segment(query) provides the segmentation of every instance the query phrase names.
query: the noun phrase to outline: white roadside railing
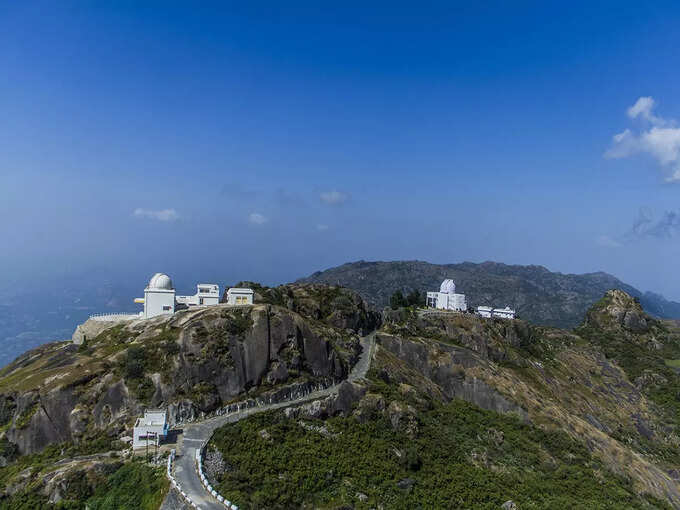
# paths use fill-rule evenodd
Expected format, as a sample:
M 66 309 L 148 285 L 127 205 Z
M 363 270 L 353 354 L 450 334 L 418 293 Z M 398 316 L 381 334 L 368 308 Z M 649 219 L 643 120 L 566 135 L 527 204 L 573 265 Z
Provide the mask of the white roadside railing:
M 122 312 L 117 312 L 113 313 L 107 313 L 93 314 L 89 316 L 89 319 L 96 321 L 106 322 L 137 319 L 141 318 L 139 314 L 130 313 Z
M 176 480 L 172 474 L 172 464 L 174 460 L 175 456 L 175 449 L 172 449 L 168 457 L 166 474 L 173 488 L 175 488 L 182 497 L 186 502 L 191 507 L 198 510 L 200 508 L 181 488 L 179 484 Z
M 196 451 L 196 466 L 201 482 L 207 491 L 219 502 L 224 505 L 227 510 L 238 510 L 237 505 L 226 499 L 215 490 L 210 484 L 203 471 L 203 458 L 205 449 L 207 445 L 206 441 Z

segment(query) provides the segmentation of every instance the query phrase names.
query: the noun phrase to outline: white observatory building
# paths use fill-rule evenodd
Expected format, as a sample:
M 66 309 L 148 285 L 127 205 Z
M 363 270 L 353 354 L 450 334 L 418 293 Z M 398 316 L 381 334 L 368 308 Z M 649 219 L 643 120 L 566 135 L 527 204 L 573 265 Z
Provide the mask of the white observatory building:
M 150 280 L 147 286 L 144 290 L 144 298 L 139 298 L 135 299 L 135 303 L 140 303 L 144 305 L 144 309 L 141 314 L 142 318 L 150 318 L 164 314 L 174 314 L 177 305 L 183 305 L 187 307 L 206 305 L 215 305 L 219 303 L 219 286 L 215 284 L 197 284 L 197 294 L 190 296 L 177 296 L 172 281 L 169 276 L 163 273 L 156 273 Z
M 427 307 L 445 310 L 462 311 L 467 311 L 467 303 L 465 295 L 456 293 L 456 285 L 452 279 L 445 279 L 441 284 L 439 292 L 428 292 L 427 294 L 426 303 Z

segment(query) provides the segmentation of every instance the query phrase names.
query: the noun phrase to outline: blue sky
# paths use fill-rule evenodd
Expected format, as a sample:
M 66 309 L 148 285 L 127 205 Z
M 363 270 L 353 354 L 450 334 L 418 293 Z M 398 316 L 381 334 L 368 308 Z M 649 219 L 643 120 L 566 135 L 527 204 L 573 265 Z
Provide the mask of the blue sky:
M 680 162 L 679 93 L 680 5 L 676 3 L 574 2 L 558 6 L 543 2 L 371 4 L 346 2 L 332 8 L 315 3 L 201 3 L 201 7 L 165 1 L 156 3 L 118 2 L 6 2 L 0 8 L 0 239 L 1 285 L 49 281 L 53 275 L 96 269 L 114 278 L 135 281 L 164 270 L 181 282 L 216 280 L 225 285 L 245 278 L 275 284 L 351 260 L 421 259 L 439 263 L 484 260 L 541 265 L 564 273 L 605 270 L 640 288 L 680 300 L 680 276 L 673 269 L 680 252 L 680 185 L 673 176 Z

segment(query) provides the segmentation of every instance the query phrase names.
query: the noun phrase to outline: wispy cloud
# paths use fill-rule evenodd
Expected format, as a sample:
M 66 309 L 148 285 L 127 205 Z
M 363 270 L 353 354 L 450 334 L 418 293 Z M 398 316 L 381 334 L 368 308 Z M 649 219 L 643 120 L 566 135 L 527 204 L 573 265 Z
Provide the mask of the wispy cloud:
M 642 208 L 629 231 L 625 237 L 630 240 L 636 240 L 648 238 L 665 239 L 669 239 L 674 237 L 680 233 L 680 211 L 667 210 L 658 219 L 654 217 L 650 210 L 646 208 Z
M 170 222 L 175 221 L 179 219 L 179 215 L 175 209 L 152 210 L 140 208 L 134 210 L 133 214 L 135 217 L 159 221 L 166 222 Z
M 605 153 L 605 158 L 624 158 L 639 153 L 646 153 L 652 156 L 667 173 L 666 182 L 680 182 L 680 128 L 676 127 L 677 123 L 672 119 L 665 119 L 652 113 L 656 103 L 652 97 L 640 97 L 627 111 L 628 117 L 634 120 L 639 119 L 644 123 L 644 127 L 638 133 L 634 133 L 630 128 L 613 136 L 611 146 Z
M 322 192 L 320 194 L 320 200 L 325 203 L 329 205 L 339 205 L 345 203 L 349 198 L 349 194 L 335 190 L 330 191 Z
M 253 225 L 262 225 L 268 222 L 269 220 L 268 218 L 263 215 L 259 213 L 254 212 L 248 215 L 248 222 Z
M 666 121 L 663 119 L 654 115 L 652 111 L 656 105 L 655 100 L 649 96 L 638 98 L 634 105 L 633 105 L 627 109 L 627 115 L 632 119 L 639 117 L 641 117 L 654 125 L 665 125 Z
M 596 244 L 603 247 L 610 248 L 618 248 L 623 246 L 623 244 L 615 239 L 607 235 L 602 235 L 596 238 Z

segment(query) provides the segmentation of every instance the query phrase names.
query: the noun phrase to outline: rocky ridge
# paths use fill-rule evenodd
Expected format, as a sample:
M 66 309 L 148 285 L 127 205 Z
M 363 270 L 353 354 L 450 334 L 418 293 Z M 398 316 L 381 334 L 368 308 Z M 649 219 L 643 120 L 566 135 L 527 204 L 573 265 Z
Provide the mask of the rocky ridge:
M 660 295 L 648 292 L 644 293 L 609 274 L 602 272 L 583 274 L 565 274 L 551 271 L 539 265 L 508 265 L 494 262 L 449 264 L 433 264 L 422 261 L 357 261 L 314 273 L 308 277 L 300 279 L 300 283 L 321 283 L 343 286 L 357 291 L 368 303 L 379 308 L 387 306 L 391 295 L 397 290 L 407 293 L 414 289 L 422 291 L 436 290 L 444 278 L 453 278 L 460 292 L 466 293 L 469 306 L 489 305 L 502 307 L 508 305 L 517 310 L 521 317 L 535 324 L 566 328 L 575 327 L 581 322 L 587 310 L 609 290 L 620 289 L 639 300 L 648 314 L 664 318 L 680 318 L 680 303 L 667 300 Z
M 371 326 L 377 317 L 364 309 L 362 300 L 353 293 L 324 286 L 294 287 L 277 290 L 288 297 L 285 306 L 263 302 L 250 306 L 236 307 L 225 305 L 182 311 L 170 316 L 114 323 L 80 345 L 67 342 L 48 344 L 24 354 L 0 372 L 0 424 L 3 428 L 2 437 L 17 447 L 21 455 L 36 452 L 53 443 L 85 442 L 106 437 L 113 439 L 129 434 L 132 421 L 147 407 L 168 407 L 171 423 L 209 413 L 229 402 L 276 389 L 281 385 L 310 380 L 341 380 L 355 362 L 359 351 L 358 330 Z M 319 303 L 319 295 L 324 292 L 342 304 L 326 314 L 327 303 Z

